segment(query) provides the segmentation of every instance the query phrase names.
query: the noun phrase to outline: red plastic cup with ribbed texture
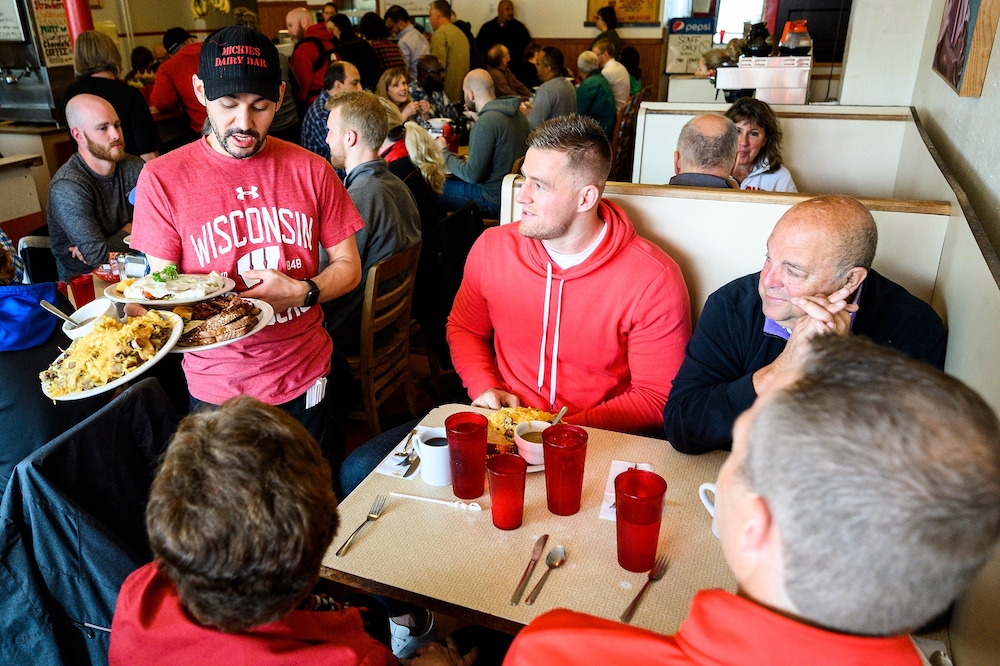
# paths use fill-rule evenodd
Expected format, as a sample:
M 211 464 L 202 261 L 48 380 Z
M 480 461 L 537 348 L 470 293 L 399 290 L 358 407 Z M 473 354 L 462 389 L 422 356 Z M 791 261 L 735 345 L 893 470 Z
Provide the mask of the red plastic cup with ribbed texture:
M 475 499 L 483 495 L 485 485 L 487 432 L 488 422 L 485 416 L 474 412 L 460 412 L 447 417 L 445 423 L 446 435 L 449 446 L 453 491 L 457 498 L 468 500 Z
M 568 516 L 574 514 L 580 510 L 588 435 L 586 431 L 577 426 L 566 424 L 558 424 L 543 430 L 542 437 L 547 503 L 549 511 L 557 515 Z

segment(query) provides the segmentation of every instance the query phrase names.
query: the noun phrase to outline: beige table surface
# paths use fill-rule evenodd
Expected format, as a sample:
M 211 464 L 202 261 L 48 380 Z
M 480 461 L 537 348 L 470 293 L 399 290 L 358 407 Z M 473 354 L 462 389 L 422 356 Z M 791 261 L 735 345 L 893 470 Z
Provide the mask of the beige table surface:
M 373 473 L 346 498 L 337 511 L 342 524 L 323 562 L 323 577 L 406 601 L 513 634 L 539 614 L 560 607 L 617 620 L 648 576 L 626 571 L 617 564 L 615 523 L 598 517 L 612 459 L 651 463 L 668 484 L 658 550 L 671 556 L 670 569 L 664 579 L 651 585 L 631 624 L 663 633 L 674 633 L 685 618 L 694 592 L 707 588 L 735 589 L 735 581 L 723 559 L 719 542 L 711 533 L 711 519 L 698 498 L 699 485 L 715 479 L 727 453 L 687 456 L 674 451 L 666 441 L 590 428 L 581 511 L 570 517 L 554 516 L 546 508 L 544 472 L 527 475 L 524 520 L 519 530 L 501 531 L 492 525 L 488 492 L 477 500 L 485 509 L 479 514 L 400 498 L 389 498 L 381 518 L 364 529 L 346 555 L 339 558 L 333 553 L 365 518 L 376 494 L 394 491 L 455 501 L 451 486 L 436 489 L 417 480 L 406 480 Z M 536 538 L 549 533 L 546 551 L 559 543 L 567 549 L 567 562 L 553 572 L 534 605 L 511 606 L 509 600 L 527 564 Z M 446 417 L 455 411 L 484 411 L 457 404 L 435 408 L 422 421 L 423 425 L 442 426 Z M 543 554 L 527 588 L 528 592 L 545 570 Z

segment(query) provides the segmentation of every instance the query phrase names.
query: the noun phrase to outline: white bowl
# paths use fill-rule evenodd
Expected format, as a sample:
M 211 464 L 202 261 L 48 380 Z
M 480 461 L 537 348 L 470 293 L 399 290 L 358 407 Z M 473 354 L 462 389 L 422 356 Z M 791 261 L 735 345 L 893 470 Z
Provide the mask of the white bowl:
M 519 455 L 530 465 L 540 465 L 544 464 L 543 447 L 541 443 L 530 442 L 522 438 L 526 432 L 541 432 L 551 426 L 550 422 L 533 420 L 521 423 L 515 427 L 514 438 L 517 445 Z
M 441 131 L 445 125 L 451 124 L 451 120 L 448 118 L 432 118 L 428 120 L 428 121 L 431 126 L 434 130 Z
M 92 321 L 82 326 L 71 328 L 69 322 L 63 322 L 62 331 L 71 339 L 82 337 L 90 333 L 93 329 L 95 323 L 100 316 L 106 315 L 120 322 L 115 304 L 108 299 L 103 298 L 94 300 L 74 312 L 70 318 L 77 322 L 82 322 L 93 317 Z

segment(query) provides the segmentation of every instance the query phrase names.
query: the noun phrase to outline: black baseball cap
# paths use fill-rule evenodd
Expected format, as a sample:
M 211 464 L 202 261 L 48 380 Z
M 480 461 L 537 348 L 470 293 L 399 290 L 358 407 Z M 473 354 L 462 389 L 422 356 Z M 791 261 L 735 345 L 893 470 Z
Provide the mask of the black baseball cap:
M 186 30 L 180 27 L 174 27 L 167 30 L 163 37 L 162 43 L 167 52 L 172 54 L 182 45 L 192 37 Z
M 278 51 L 271 41 L 260 32 L 238 25 L 233 25 L 219 30 L 209 36 L 201 46 L 198 76 L 203 81 L 206 98 L 211 101 L 223 96 L 244 93 L 257 94 L 276 103 L 279 99 L 282 80 Z

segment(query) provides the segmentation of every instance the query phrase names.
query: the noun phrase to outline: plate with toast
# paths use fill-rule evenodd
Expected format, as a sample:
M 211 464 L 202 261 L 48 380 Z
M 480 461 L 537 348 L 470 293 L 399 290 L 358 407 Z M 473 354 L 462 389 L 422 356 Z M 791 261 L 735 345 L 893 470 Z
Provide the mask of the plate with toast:
M 185 321 L 184 331 L 171 353 L 184 353 L 205 351 L 222 347 L 247 338 L 259 332 L 270 322 L 274 315 L 273 307 L 266 302 L 258 299 L 242 298 L 235 294 L 227 294 L 187 306 L 178 306 L 172 311 Z

